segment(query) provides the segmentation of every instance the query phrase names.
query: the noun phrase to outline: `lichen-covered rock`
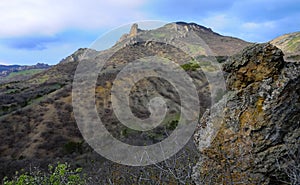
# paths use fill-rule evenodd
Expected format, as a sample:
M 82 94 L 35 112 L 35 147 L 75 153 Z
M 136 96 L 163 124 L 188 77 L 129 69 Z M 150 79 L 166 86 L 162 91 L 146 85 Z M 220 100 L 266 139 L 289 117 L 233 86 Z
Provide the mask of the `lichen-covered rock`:
M 207 112 L 200 122 L 199 129 L 196 133 L 194 139 L 201 154 L 200 159 L 197 165 L 194 169 L 194 179 L 197 184 L 282 184 L 283 182 L 296 181 L 290 178 L 293 174 L 299 177 L 299 158 L 300 135 L 300 63 L 284 63 L 282 51 L 270 44 L 257 44 L 247 48 L 240 54 L 229 59 L 223 66 L 227 79 L 228 92 L 219 103 L 213 106 L 209 115 Z M 294 168 L 295 170 L 287 171 Z
M 235 90 L 243 88 L 250 84 L 254 82 L 259 82 L 270 77 L 276 78 L 280 72 L 280 71 L 283 66 L 284 61 L 283 60 L 283 55 L 282 51 L 278 49 L 274 46 L 270 44 L 265 44 L 260 47 L 256 45 L 250 46 L 240 54 L 236 55 L 237 56 L 231 58 L 228 62 L 224 64 L 223 69 L 224 71 L 229 73 L 227 80 L 228 80 L 228 88 L 231 90 Z

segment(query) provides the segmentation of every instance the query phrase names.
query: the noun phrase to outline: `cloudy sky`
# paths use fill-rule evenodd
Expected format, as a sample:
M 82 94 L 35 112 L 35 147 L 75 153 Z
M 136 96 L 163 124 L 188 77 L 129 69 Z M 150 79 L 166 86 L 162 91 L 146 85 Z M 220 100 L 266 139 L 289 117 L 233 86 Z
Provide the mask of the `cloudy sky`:
M 300 4 L 299 0 L 39 0 L 0 0 L 0 64 L 20 64 L 27 65 L 42 62 L 51 64 L 55 64 L 79 48 L 87 47 L 100 36 L 109 31 L 122 25 L 145 20 L 158 20 L 166 22 L 173 22 L 177 21 L 194 22 L 211 28 L 220 34 L 237 37 L 254 42 L 265 42 L 285 33 L 300 31 Z

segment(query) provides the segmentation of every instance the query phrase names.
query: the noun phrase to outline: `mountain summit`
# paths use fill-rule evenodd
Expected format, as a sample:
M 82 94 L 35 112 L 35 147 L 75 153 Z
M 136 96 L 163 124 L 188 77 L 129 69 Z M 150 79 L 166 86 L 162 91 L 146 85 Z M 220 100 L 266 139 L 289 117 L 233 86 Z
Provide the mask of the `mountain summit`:
M 137 42 L 144 41 L 158 41 L 163 42 L 174 45 L 180 45 L 181 41 L 187 43 L 187 50 L 197 50 L 197 46 L 198 48 L 198 53 L 202 55 L 225 56 L 229 56 L 235 54 L 245 47 L 249 45 L 250 43 L 237 38 L 224 36 L 221 35 L 212 31 L 212 29 L 192 23 L 178 22 L 167 24 L 162 27 L 152 30 L 142 30 L 138 28 L 138 24 L 133 24 L 130 30 L 130 34 L 124 34 L 120 39 L 117 44 L 129 45 Z M 209 47 L 206 49 L 200 47 L 202 47 Z M 200 42 L 204 42 L 199 46 Z M 201 49 L 203 53 L 199 52 Z
M 123 35 L 122 36 L 119 40 L 118 42 L 121 42 L 125 40 L 126 39 L 137 36 L 142 30 L 138 28 L 138 24 L 134 23 L 136 24 L 134 24 L 131 26 L 129 34 L 126 33 Z

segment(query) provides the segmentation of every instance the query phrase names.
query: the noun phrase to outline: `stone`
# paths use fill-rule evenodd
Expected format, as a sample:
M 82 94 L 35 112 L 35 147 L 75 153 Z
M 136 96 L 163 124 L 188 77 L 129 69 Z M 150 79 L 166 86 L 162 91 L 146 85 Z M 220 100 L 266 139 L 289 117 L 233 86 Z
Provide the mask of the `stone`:
M 270 44 L 257 44 L 248 47 L 242 52 L 228 59 L 223 66 L 225 73 L 228 90 L 227 94 L 204 115 L 199 124 L 199 128 L 194 137 L 195 142 L 200 152 L 200 157 L 199 161 L 195 167 L 193 176 L 196 184 L 280 184 L 283 182 L 290 182 L 291 180 L 288 176 L 293 174 L 287 174 L 287 169 L 299 168 L 299 163 L 296 162 L 299 157 L 300 145 L 300 67 L 299 62 L 294 63 L 284 62 L 282 51 Z
M 129 36 L 132 37 L 137 35 L 139 30 L 138 27 L 138 23 L 137 25 L 136 23 L 132 25 L 130 31 Z

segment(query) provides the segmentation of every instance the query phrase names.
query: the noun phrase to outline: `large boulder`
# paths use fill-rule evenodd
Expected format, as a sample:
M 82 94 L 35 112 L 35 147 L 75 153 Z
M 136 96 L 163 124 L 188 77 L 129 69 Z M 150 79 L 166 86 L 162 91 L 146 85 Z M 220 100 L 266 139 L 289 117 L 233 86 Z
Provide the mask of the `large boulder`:
M 197 165 L 194 169 L 194 179 L 197 184 L 285 184 L 282 182 L 288 182 L 297 183 L 293 176 L 299 178 L 300 115 L 300 67 L 299 63 L 292 63 L 284 62 L 283 53 L 277 48 L 270 44 L 256 44 L 245 49 L 242 53 L 230 58 L 223 66 L 225 73 L 228 91 L 219 102 L 212 107 L 201 120 L 199 124 L 199 129 L 196 133 L 194 139 L 200 152 L 200 159 Z

